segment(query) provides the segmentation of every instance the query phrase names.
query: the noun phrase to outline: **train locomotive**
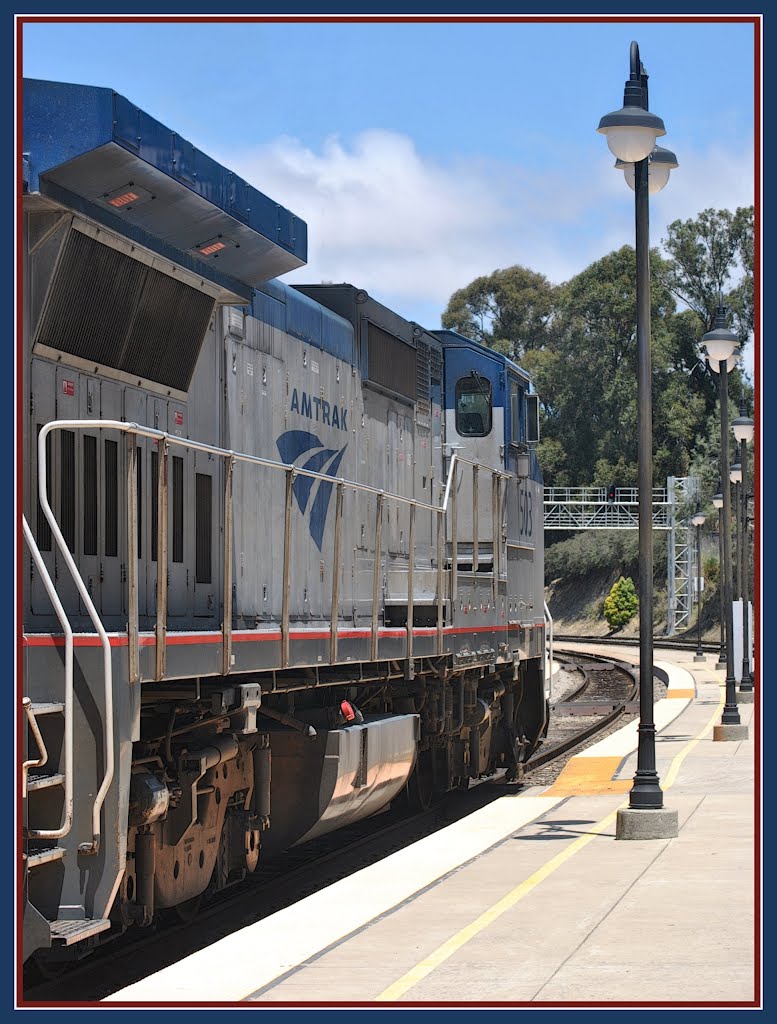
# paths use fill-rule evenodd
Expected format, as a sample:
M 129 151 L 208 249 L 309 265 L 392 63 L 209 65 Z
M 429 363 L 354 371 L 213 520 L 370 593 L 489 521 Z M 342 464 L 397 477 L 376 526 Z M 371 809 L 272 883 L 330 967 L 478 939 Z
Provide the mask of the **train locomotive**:
M 541 474 L 537 463 L 538 403 L 525 372 L 505 357 L 451 331 L 427 331 L 351 284 L 284 285 L 278 278 L 306 263 L 305 223 L 111 89 L 24 80 L 18 371 L 21 387 L 23 503 L 19 543 L 23 625 L 19 647 L 20 843 L 24 956 L 46 965 L 79 958 L 104 942 L 168 913 L 191 917 L 205 897 L 250 877 L 261 861 L 406 799 L 425 807 L 435 796 L 502 770 L 513 778 L 547 731 Z

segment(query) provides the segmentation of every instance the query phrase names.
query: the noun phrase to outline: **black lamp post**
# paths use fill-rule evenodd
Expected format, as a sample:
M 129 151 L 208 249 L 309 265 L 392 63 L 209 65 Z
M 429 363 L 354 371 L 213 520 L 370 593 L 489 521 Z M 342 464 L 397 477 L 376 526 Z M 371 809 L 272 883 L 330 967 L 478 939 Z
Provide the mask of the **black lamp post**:
M 742 479 L 742 471 L 740 463 L 736 462 L 730 466 L 729 478 L 734 487 L 734 542 L 732 550 L 733 574 L 733 588 L 732 597 L 734 602 L 741 600 L 741 493 L 740 486 Z
M 640 719 L 638 729 L 637 769 L 629 800 L 629 812 L 650 811 L 652 816 L 663 810 L 663 796 L 656 767 L 655 728 L 653 713 L 653 622 L 652 463 L 651 322 L 649 247 L 649 190 L 658 191 L 668 180 L 670 169 L 678 165 L 674 155 L 664 150 L 668 158 L 655 159 L 655 170 L 651 172 L 651 160 L 656 150 L 656 138 L 666 134 L 663 121 L 648 111 L 648 76 L 641 62 L 637 42 L 632 42 L 630 48 L 630 78 L 624 85 L 624 107 L 601 118 L 598 131 L 606 136 L 608 146 L 617 159 L 616 167 L 633 164 L 633 186 L 635 194 L 636 303 L 637 307 L 636 332 L 638 397 L 638 511 L 639 545 Z M 616 828 L 617 838 L 656 838 L 677 835 L 677 812 L 663 812 L 648 824 L 620 811 Z M 629 185 L 631 170 L 624 168 Z
M 731 557 L 729 463 L 728 399 L 727 361 L 737 347 L 738 339 L 727 327 L 725 307 L 719 305 L 716 312 L 714 328 L 703 336 L 702 343 L 706 348 L 711 365 L 718 364 L 721 429 L 720 460 L 720 476 L 722 483 L 723 506 L 722 510 L 723 530 L 723 563 L 721 567 L 723 584 L 723 600 L 726 629 L 726 698 L 720 725 L 714 728 L 714 740 L 736 740 L 747 738 L 748 731 L 746 726 L 742 726 L 737 703 L 733 659 L 733 623 Z
M 733 422 L 732 427 L 735 437 L 740 447 L 742 510 L 740 534 L 740 559 L 741 593 L 743 608 L 743 647 L 742 676 L 740 686 L 740 693 L 752 693 L 754 689 L 749 657 L 750 649 L 749 626 L 749 602 L 748 597 L 749 589 L 748 528 L 747 508 L 748 504 L 747 477 L 747 444 L 752 443 L 754 435 L 754 422 L 747 414 L 744 398 L 740 407 L 740 416 Z
M 702 608 L 701 593 L 702 579 L 700 533 L 701 527 L 706 522 L 706 517 L 697 502 L 697 508 L 691 521 L 696 529 L 696 584 L 697 606 L 697 650 L 694 658 L 694 662 L 702 662 L 706 661 L 701 644 L 701 614 Z
M 712 498 L 712 504 L 718 511 L 719 560 L 719 581 L 718 586 L 720 601 L 720 647 L 716 668 L 725 668 L 726 664 L 725 627 L 725 611 L 723 597 L 723 533 L 722 516 L 723 502 L 722 487 L 719 483 L 719 490 Z

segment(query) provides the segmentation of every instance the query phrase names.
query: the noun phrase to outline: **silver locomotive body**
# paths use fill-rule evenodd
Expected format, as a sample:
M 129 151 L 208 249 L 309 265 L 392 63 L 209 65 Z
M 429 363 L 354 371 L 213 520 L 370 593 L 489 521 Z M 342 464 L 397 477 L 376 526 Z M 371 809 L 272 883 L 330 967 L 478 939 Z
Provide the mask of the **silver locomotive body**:
M 377 812 L 407 793 L 420 802 L 502 767 L 513 776 L 547 729 L 544 653 L 541 477 L 535 460 L 536 406 L 525 375 L 506 359 L 450 332 L 428 332 L 350 285 L 288 287 L 274 278 L 304 261 L 304 226 L 274 204 L 262 208 L 270 223 L 252 224 L 262 196 L 109 90 L 26 83 L 22 366 L 29 403 L 23 429 L 25 570 L 22 687 L 25 958 L 68 959 L 163 912 L 193 913 L 202 897 L 249 876 L 260 859 Z M 88 139 L 71 138 L 65 128 L 77 109 Z M 61 122 L 52 133 L 49 112 L 60 108 Z

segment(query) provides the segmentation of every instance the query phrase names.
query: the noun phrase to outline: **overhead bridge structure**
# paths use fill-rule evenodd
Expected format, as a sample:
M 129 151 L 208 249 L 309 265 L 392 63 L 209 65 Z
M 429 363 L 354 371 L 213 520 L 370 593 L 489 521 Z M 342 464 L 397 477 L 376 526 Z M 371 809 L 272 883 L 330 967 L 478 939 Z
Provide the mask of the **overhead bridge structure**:
M 692 603 L 698 598 L 692 586 L 693 578 L 702 575 L 695 563 L 695 551 L 690 517 L 701 490 L 698 477 L 668 477 L 666 488 L 654 488 L 652 502 L 653 529 L 668 531 L 667 558 L 668 602 L 667 635 L 671 636 L 690 625 Z M 544 530 L 564 531 L 607 530 L 638 530 L 638 489 L 631 487 L 546 487 L 544 491 Z

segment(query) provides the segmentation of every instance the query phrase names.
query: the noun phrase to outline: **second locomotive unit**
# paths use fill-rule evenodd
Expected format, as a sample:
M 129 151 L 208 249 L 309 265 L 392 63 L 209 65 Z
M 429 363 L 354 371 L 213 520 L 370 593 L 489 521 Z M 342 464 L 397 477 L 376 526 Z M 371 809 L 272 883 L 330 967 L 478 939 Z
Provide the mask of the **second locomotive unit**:
M 306 262 L 306 227 L 299 219 L 111 90 L 26 79 L 24 86 L 23 298 L 19 349 L 24 401 L 24 621 L 20 710 L 24 955 L 51 960 L 74 958 L 129 928 L 149 925 L 160 912 L 194 913 L 202 897 L 246 878 L 263 858 L 380 811 L 403 793 L 419 804 L 503 767 L 512 778 L 547 730 L 541 479 L 536 457 L 538 409 L 527 375 L 508 359 L 451 331 L 427 331 L 348 283 L 289 287 L 277 278 Z

